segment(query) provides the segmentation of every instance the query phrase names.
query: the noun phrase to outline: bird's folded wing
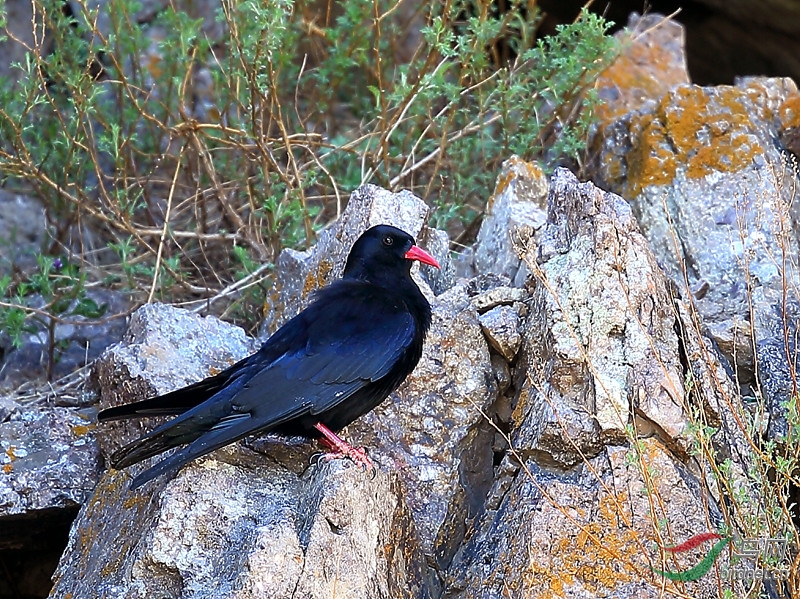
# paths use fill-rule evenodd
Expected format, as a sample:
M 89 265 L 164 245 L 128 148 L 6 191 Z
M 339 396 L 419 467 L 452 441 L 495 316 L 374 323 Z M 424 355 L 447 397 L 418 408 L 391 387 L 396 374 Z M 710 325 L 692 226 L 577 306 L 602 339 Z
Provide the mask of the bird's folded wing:
M 286 412 L 297 414 L 296 407 L 302 406 L 301 413 L 321 413 L 344 401 L 357 390 L 387 375 L 413 342 L 415 331 L 414 319 L 405 310 L 381 314 L 381 319 L 366 318 L 350 320 L 340 318 L 334 326 L 315 328 L 316 322 L 308 328 L 308 341 L 303 347 L 283 355 L 271 365 L 252 376 L 237 394 L 235 402 L 240 411 L 252 411 L 264 419 L 271 410 L 273 417 Z
M 226 385 L 205 401 L 158 427 L 148 434 L 117 451 L 110 459 L 115 468 L 123 468 L 176 446 L 188 443 L 192 444 L 168 459 L 171 464 L 180 464 L 256 432 L 271 430 L 302 414 L 320 413 L 335 406 L 366 385 L 385 376 L 414 339 L 414 321 L 406 312 L 398 311 L 383 315 L 381 320 L 352 321 L 346 317 L 336 321 L 332 326 L 316 329 L 313 324 L 303 330 L 305 343 L 296 346 L 271 362 L 263 364 L 252 356 L 226 381 Z

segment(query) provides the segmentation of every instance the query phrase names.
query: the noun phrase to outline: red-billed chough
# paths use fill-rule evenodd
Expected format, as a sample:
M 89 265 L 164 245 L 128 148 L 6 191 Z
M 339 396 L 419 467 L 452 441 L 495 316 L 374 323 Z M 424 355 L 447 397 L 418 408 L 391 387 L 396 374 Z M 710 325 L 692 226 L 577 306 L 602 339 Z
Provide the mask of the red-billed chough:
M 146 435 L 113 453 L 110 464 L 116 469 L 124 468 L 177 446 L 187 445 L 134 478 L 130 487 L 135 488 L 202 455 L 254 433 L 273 432 L 286 435 L 319 438 L 329 447 L 365 465 L 372 466 L 363 451 L 348 445 L 334 433 L 377 406 L 409 376 L 421 357 L 424 339 L 431 322 L 431 307 L 409 274 L 414 260 L 439 268 L 435 259 L 415 245 L 412 237 L 396 227 L 381 225 L 368 229 L 355 243 L 348 257 L 342 278 L 319 291 L 311 304 L 272 335 L 257 352 L 212 377 L 158 397 L 101 411 L 99 421 L 161 415 L 178 415 Z

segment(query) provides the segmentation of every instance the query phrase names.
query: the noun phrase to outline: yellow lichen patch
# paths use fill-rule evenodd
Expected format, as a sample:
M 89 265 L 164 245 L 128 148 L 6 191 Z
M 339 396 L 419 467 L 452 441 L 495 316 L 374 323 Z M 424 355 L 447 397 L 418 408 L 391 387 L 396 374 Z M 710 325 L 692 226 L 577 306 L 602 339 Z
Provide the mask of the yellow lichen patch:
M 525 576 L 525 586 L 532 592 L 529 596 L 539 599 L 554 599 L 570 596 L 570 586 L 578 585 L 596 597 L 609 596 L 619 585 L 642 579 L 642 568 L 636 564 L 642 553 L 642 545 L 635 530 L 620 525 L 619 510 L 628 500 L 626 492 L 603 495 L 591 522 L 575 523 L 575 532 L 562 535 L 554 539 L 544 555 L 540 552 L 531 552 L 528 572 Z
M 783 129 L 796 128 L 800 127 L 800 94 L 793 94 L 785 100 L 778 110 L 781 125 Z
M 71 427 L 73 435 L 80 438 L 86 435 L 90 431 L 97 427 L 94 425 L 75 425 Z
M 490 197 L 487 203 L 487 211 L 491 213 L 496 198 L 506 190 L 511 182 L 516 178 L 516 173 L 510 169 L 509 170 L 500 174 L 497 180 L 494 193 Z
M 639 132 L 638 143 L 629 155 L 629 194 L 634 195 L 646 186 L 670 184 L 681 167 L 688 178 L 701 178 L 713 172 L 736 172 L 751 164 L 753 158 L 765 150 L 752 132 L 754 128 L 745 101 L 753 102 L 759 90 L 751 88 L 744 90 L 722 86 L 710 89 L 686 85 L 664 96 L 654 113 L 642 115 L 632 123 L 632 129 Z
M 321 260 L 316 269 L 309 272 L 305 279 L 302 292 L 303 297 L 320 288 L 326 283 L 333 268 L 333 263 L 328 260 Z
M 610 100 L 600 103 L 595 110 L 595 114 L 602 127 L 613 122 L 623 114 L 639 108 L 647 100 L 661 97 L 674 87 L 690 82 L 684 64 L 666 44 L 660 42 L 651 35 L 644 35 L 630 42 L 625 49 L 607 69 L 598 77 L 596 87 L 600 97 Z
M 141 507 L 146 501 L 146 497 L 142 495 L 133 495 L 123 501 L 123 508 L 127 510 L 129 509 Z
M 16 446 L 14 445 L 10 445 L 5 451 L 6 455 L 9 457 L 10 461 L 14 461 L 20 457 L 15 454 Z
M 13 470 L 13 465 L 10 463 L 8 463 L 3 465 L 3 470 L 5 474 L 10 474 Z
M 530 398 L 530 391 L 525 387 L 520 393 L 519 398 L 513 411 L 511 416 L 514 427 L 519 427 L 522 423 L 528 410 L 528 402 Z
M 502 171 L 497 180 L 495 188 L 487 203 L 487 211 L 491 212 L 494 203 L 497 197 L 506 191 L 512 181 L 520 177 L 533 181 L 545 178 L 544 173 L 538 164 L 526 161 L 515 155 L 513 155 L 504 162 Z
M 544 173 L 538 164 L 526 161 L 516 155 L 513 155 L 503 163 L 504 170 L 507 170 L 509 175 L 508 182 L 516 176 L 522 176 L 531 179 L 537 179 L 543 177 Z M 505 187 L 501 189 L 499 183 L 494 193 L 502 193 Z

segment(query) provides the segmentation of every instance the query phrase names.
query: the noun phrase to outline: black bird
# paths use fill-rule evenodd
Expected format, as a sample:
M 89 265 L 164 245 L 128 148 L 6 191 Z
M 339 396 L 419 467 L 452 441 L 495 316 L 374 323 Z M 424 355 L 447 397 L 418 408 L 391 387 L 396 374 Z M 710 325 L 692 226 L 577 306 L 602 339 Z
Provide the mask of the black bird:
M 311 304 L 272 335 L 257 352 L 216 375 L 176 391 L 142 401 L 103 410 L 98 417 L 99 421 L 161 415 L 179 415 L 146 435 L 113 453 L 111 466 L 121 469 L 175 447 L 189 444 L 132 479 L 132 489 L 168 471 L 174 470 L 194 459 L 251 434 L 269 431 L 290 436 L 321 437 L 324 444 L 368 467 L 372 466 L 363 450 L 352 448 L 334 433 L 377 406 L 410 375 L 421 357 L 424 340 L 431 322 L 431 307 L 412 279 L 409 271 L 414 260 L 439 268 L 437 260 L 415 245 L 412 237 L 400 229 L 385 224 L 369 228 L 352 246 L 342 278 L 319 291 Z

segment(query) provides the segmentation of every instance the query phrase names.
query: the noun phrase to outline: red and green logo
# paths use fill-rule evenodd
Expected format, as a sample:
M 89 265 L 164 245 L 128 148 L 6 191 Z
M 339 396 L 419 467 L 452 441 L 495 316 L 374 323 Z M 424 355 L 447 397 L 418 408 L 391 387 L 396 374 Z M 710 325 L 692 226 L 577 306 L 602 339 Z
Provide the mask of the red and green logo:
M 674 581 L 696 581 L 706 574 L 711 568 L 719 555 L 732 539 L 732 537 L 724 537 L 719 534 L 711 532 L 706 532 L 694 536 L 683 543 L 672 547 L 662 547 L 663 551 L 675 554 L 692 550 L 698 547 L 707 541 L 717 540 L 705 557 L 696 565 L 688 570 L 675 572 L 671 571 L 664 571 L 653 568 L 650 569 L 664 577 Z

